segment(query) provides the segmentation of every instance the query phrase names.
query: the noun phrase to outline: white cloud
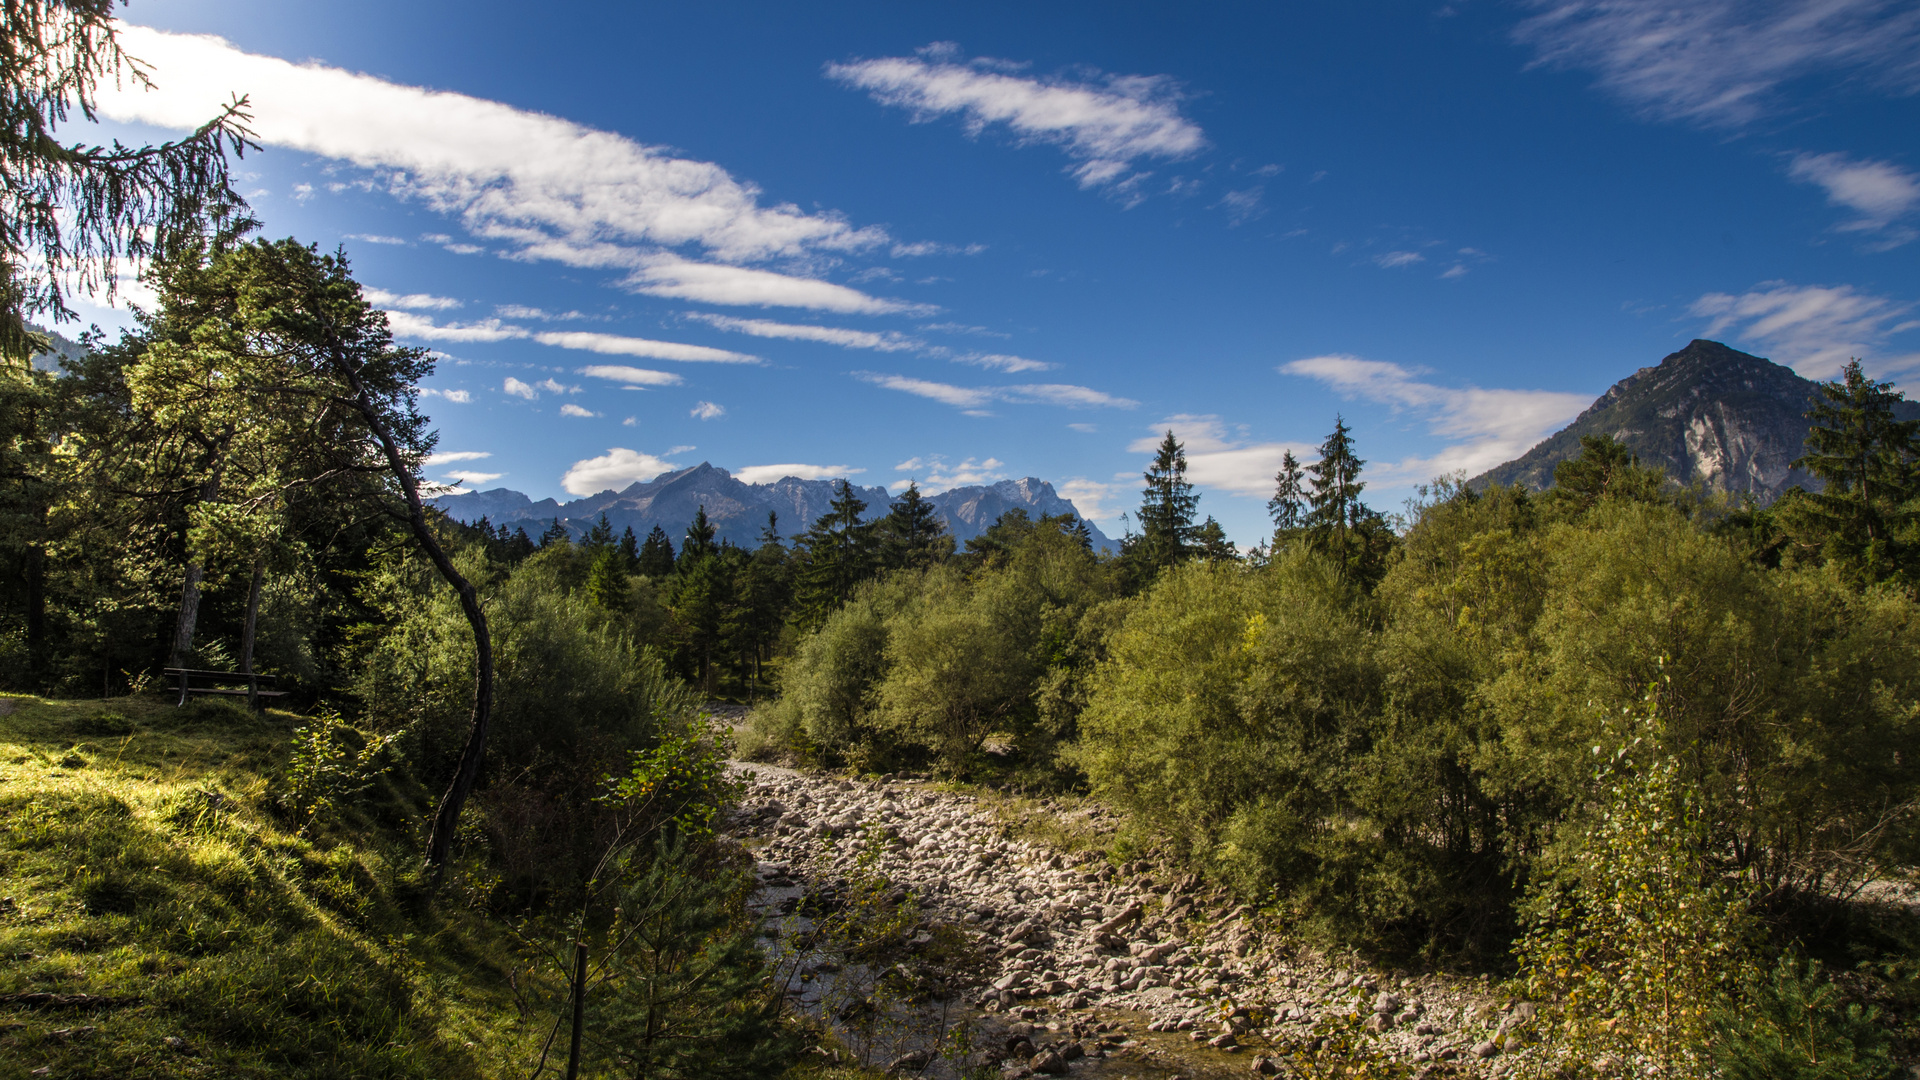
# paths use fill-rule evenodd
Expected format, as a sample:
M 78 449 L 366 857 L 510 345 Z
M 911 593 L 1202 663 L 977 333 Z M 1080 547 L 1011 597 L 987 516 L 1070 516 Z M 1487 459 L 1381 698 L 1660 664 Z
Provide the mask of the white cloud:
M 403 238 L 374 234 L 345 234 L 347 239 L 354 239 L 382 245 L 406 245 L 407 241 Z
M 474 451 L 460 451 L 456 452 L 439 452 L 429 455 L 424 461 L 425 466 L 431 466 L 486 459 L 492 456 L 490 452 Z
M 529 401 L 536 400 L 538 396 L 537 388 L 509 375 L 504 381 L 503 391 L 510 395 L 517 396 Z
M 663 473 L 679 469 L 679 465 L 651 455 L 624 448 L 611 448 L 604 456 L 577 461 L 561 478 L 561 486 L 572 495 L 585 496 L 608 490 L 623 490 L 635 483 L 651 480 Z
M 1425 261 L 1425 257 L 1417 252 L 1407 251 L 1394 251 L 1375 256 L 1373 261 L 1383 268 L 1397 268 L 1417 264 Z
M 560 413 L 564 416 L 591 418 L 600 415 L 580 406 L 570 403 L 561 405 Z
M 535 333 L 532 338 L 540 344 L 611 355 L 624 355 L 676 361 L 756 364 L 761 362 L 759 357 L 709 347 L 584 331 L 556 332 Z
M 1836 376 L 1849 358 L 1859 357 L 1881 372 L 1901 370 L 1920 365 L 1920 354 L 1880 355 L 1878 350 L 1895 335 L 1920 325 L 1902 318 L 1916 306 L 1857 291 L 1851 286 L 1800 286 L 1781 281 L 1764 282 L 1742 294 L 1708 293 L 1691 305 L 1692 314 L 1712 319 L 1704 331 L 1709 337 L 1731 333 L 1734 339 L 1771 352 L 1775 360 L 1792 367 L 1804 377 L 1824 379 Z
M 1898 95 L 1920 89 L 1920 7 L 1883 0 L 1819 0 L 1813 3 L 1772 0 L 1693 0 L 1678 4 L 1665 0 L 1532 0 L 1542 13 L 1522 22 L 1514 32 L 1516 40 L 1537 50 L 1534 64 L 1597 70 L 1600 84 L 1650 117 L 1732 127 L 1748 124 L 1779 108 L 1783 84 L 1812 74 L 1860 75 Z
M 930 494 L 958 487 L 990 484 L 1006 478 L 1004 462 L 990 456 L 982 460 L 969 457 L 958 463 L 949 463 L 944 456 L 936 454 L 925 458 L 914 457 L 896 466 L 894 471 L 914 473 L 912 477 L 902 479 L 889 485 L 893 491 L 905 490 L 909 482 L 918 482 L 922 490 Z
M 583 313 L 574 309 L 563 313 L 551 313 L 537 307 L 514 304 L 506 304 L 495 307 L 495 314 L 503 318 L 526 319 L 542 321 L 569 321 L 589 318 Z
M 1083 517 L 1097 521 L 1113 520 L 1118 512 L 1108 503 L 1115 495 L 1115 484 L 1094 481 L 1081 477 L 1071 477 L 1056 488 L 1058 495 L 1068 500 Z
M 728 331 L 748 334 L 756 337 L 815 341 L 850 348 L 870 349 L 886 352 L 904 351 L 920 348 L 921 342 L 894 331 L 874 332 L 845 328 L 783 323 L 758 319 L 747 319 L 703 313 L 689 313 L 686 317 Z
M 504 473 L 493 473 L 463 470 L 454 470 L 444 474 L 448 482 L 463 482 L 471 486 L 475 486 L 496 480 L 505 475 Z
M 1066 426 L 1071 430 L 1082 433 L 1095 433 L 1098 429 L 1096 425 L 1089 423 L 1070 423 Z
M 889 253 L 896 258 L 908 258 L 938 255 L 977 255 L 987 250 L 987 245 L 978 243 L 963 246 L 946 244 L 929 241 L 921 241 L 909 243 L 895 243 Z
M 1920 206 L 1920 176 L 1887 162 L 1855 160 L 1837 152 L 1819 155 L 1799 154 L 1792 160 L 1787 173 L 1792 180 L 1819 185 L 1827 192 L 1829 204 L 1853 209 L 1861 216 L 1838 227 L 1842 232 L 1888 232 L 1882 250 L 1910 242 L 1917 235 L 1912 228 L 1894 224 Z
M 371 306 L 387 309 L 446 310 L 464 306 L 460 300 L 421 293 L 400 295 L 375 287 L 363 287 L 363 296 Z
M 847 286 L 755 268 L 692 261 L 669 255 L 648 256 L 623 284 L 631 290 L 648 295 L 733 306 L 796 307 L 850 314 L 927 313 L 937 309 L 927 305 L 877 298 Z
M 470 403 L 472 399 L 471 393 L 465 389 L 444 390 L 429 388 L 422 388 L 418 391 L 422 397 L 439 397 L 454 403 L 463 404 Z
M 152 68 L 156 90 L 130 82 L 100 88 L 100 112 L 111 119 L 191 130 L 239 92 L 251 97 L 254 136 L 265 145 L 294 148 L 368 169 L 372 177 L 350 186 L 378 187 L 458 219 L 474 238 L 506 245 L 516 257 L 633 271 L 629 286 L 641 292 L 714 302 L 797 306 L 872 313 L 915 310 L 920 306 L 883 300 L 831 283 L 726 265 L 869 251 L 891 243 L 884 229 L 854 226 L 836 212 L 805 212 L 792 203 L 762 205 L 762 191 L 714 164 L 676 157 L 666 150 L 565 120 L 462 94 L 428 90 L 310 62 L 300 64 L 245 52 L 215 36 L 176 34 L 122 23 L 122 45 Z M 477 253 L 483 249 L 435 232 L 422 237 L 458 253 Z M 719 263 L 695 262 L 668 252 L 693 247 Z
M 557 394 L 567 394 L 580 393 L 582 388 L 578 386 L 570 386 L 560 383 L 550 377 L 537 384 L 540 389 Z
M 1007 354 L 983 354 L 975 353 L 956 356 L 952 358 L 954 362 L 1013 373 L 1051 370 L 1058 365 Z
M 622 426 L 637 427 L 637 417 L 629 416 L 622 421 Z
M 865 472 L 864 468 L 853 468 L 843 465 L 815 465 L 790 463 L 749 466 L 734 470 L 730 473 L 737 479 L 748 484 L 762 484 L 771 483 L 790 476 L 805 480 L 842 479 Z
M 1148 428 L 1154 433 L 1129 443 L 1129 452 L 1153 454 L 1169 429 L 1183 445 L 1188 463 L 1188 476 L 1194 483 L 1236 494 L 1264 499 L 1271 496 L 1283 454 L 1288 450 L 1310 459 L 1317 455 L 1309 444 L 1289 442 L 1252 442 L 1243 432 L 1236 434 L 1215 415 L 1175 414 Z
M 978 414 L 988 405 L 997 402 L 1016 404 L 1051 404 L 1072 407 L 1097 407 L 1134 408 L 1139 402 L 1071 384 L 1027 384 L 996 387 L 963 387 L 927 380 L 868 372 L 855 372 L 856 377 L 879 386 L 931 399 Z
M 1578 415 L 1592 400 L 1586 395 L 1548 391 L 1446 387 L 1418 379 L 1418 373 L 1399 365 L 1344 355 L 1327 355 L 1294 361 L 1280 367 L 1281 373 L 1316 379 L 1349 398 L 1357 398 L 1425 415 L 1430 433 L 1453 442 L 1434 456 L 1377 465 L 1372 471 L 1377 479 L 1387 482 L 1419 482 L 1453 472 L 1478 473 L 1519 456 Z
M 726 410 L 720 405 L 706 401 L 699 401 L 688 415 L 701 420 L 709 420 L 724 415 Z
M 522 328 L 491 319 L 465 324 L 437 324 L 431 319 L 404 311 L 387 310 L 388 325 L 395 336 L 420 340 L 475 342 L 491 342 L 527 338 L 528 332 Z
M 578 369 L 581 374 L 591 377 L 605 379 L 633 386 L 669 386 L 679 384 L 683 379 L 677 374 L 617 365 L 594 365 Z
M 1227 209 L 1230 225 L 1237 226 L 1256 219 L 1264 215 L 1266 211 L 1262 203 L 1265 188 L 1261 185 L 1257 185 L 1240 191 L 1231 191 L 1222 196 L 1217 205 Z
M 916 123 L 949 114 L 960 114 L 968 134 L 976 136 L 990 125 L 1004 124 L 1021 142 L 1056 144 L 1080 163 L 1069 169 L 1083 187 L 1123 184 L 1139 159 L 1179 159 L 1200 151 L 1208 145 L 1201 129 L 1180 114 L 1178 87 L 1167 77 L 1096 75 L 1084 79 L 1027 77 L 1006 73 L 1004 64 L 992 61 L 952 62 L 953 48 L 935 46 L 919 58 L 895 57 L 827 65 L 830 78 L 866 91 L 879 103 L 910 109 Z

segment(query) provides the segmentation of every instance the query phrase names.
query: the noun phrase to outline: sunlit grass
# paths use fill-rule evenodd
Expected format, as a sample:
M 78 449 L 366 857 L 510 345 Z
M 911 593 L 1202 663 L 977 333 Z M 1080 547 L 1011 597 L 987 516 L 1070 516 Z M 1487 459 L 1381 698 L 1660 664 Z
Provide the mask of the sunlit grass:
M 184 1076 L 483 1076 L 509 1072 L 538 1034 L 521 1021 L 501 963 L 512 965 L 513 945 L 494 925 L 429 892 L 417 863 L 419 818 L 430 801 L 414 784 L 388 777 L 342 812 L 297 834 L 296 823 L 277 807 L 275 786 L 298 718 L 281 712 L 255 716 L 215 701 L 176 710 L 158 697 L 58 702 L 0 697 L 0 999 L 0 1078 L 34 1074 L 73 1077 Z

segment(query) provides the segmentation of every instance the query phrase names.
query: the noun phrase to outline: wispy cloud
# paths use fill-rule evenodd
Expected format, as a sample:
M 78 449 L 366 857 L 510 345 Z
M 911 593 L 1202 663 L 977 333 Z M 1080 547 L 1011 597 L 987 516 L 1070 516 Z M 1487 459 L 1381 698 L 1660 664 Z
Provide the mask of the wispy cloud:
M 535 387 L 515 377 L 507 376 L 503 384 L 503 392 L 510 395 L 520 397 L 529 401 L 537 400 L 539 393 Z
M 589 318 L 586 314 L 576 310 L 571 310 L 561 313 L 551 313 L 540 308 L 516 304 L 506 304 L 495 307 L 495 314 L 502 318 L 521 319 L 543 321 L 570 321 Z
M 1082 516 L 1097 521 L 1111 520 L 1117 516 L 1117 511 L 1110 501 L 1115 498 L 1117 484 L 1094 481 L 1083 477 L 1071 477 L 1056 487 L 1057 494 L 1069 501 Z
M 942 255 L 977 255 L 987 250 L 987 245 L 976 243 L 962 246 L 928 241 L 919 241 L 910 243 L 895 243 L 889 251 L 894 258 L 909 258 Z
M 424 293 L 418 293 L 401 295 L 375 287 L 363 287 L 363 296 L 370 305 L 384 309 L 447 310 L 462 307 L 464 303 L 457 299 L 436 296 Z
M 1801 286 L 1782 281 L 1763 282 L 1743 294 L 1708 293 L 1692 304 L 1691 313 L 1711 320 L 1702 333 L 1711 336 L 1730 335 L 1735 340 L 1769 352 L 1776 361 L 1792 367 L 1804 377 L 1825 379 L 1836 376 L 1849 358 L 1858 357 L 1883 373 L 1920 367 L 1920 353 L 1887 354 L 1882 351 L 1894 336 L 1920 327 L 1920 322 L 1905 318 L 1916 305 L 1861 292 L 1850 286 Z
M 422 388 L 418 391 L 422 397 L 439 397 L 454 403 L 465 404 L 471 402 L 471 393 L 463 389 L 444 390 L 432 388 Z
M 634 387 L 653 386 L 670 386 L 680 384 L 682 377 L 673 373 L 620 365 L 593 365 L 578 369 L 580 373 L 590 377 L 604 379 Z
M 1013 373 L 1050 370 L 1058 366 L 1051 363 L 1030 359 L 1008 354 L 990 354 L 970 353 L 952 357 L 953 362 Z
M 572 495 L 585 496 L 608 490 L 623 490 L 635 483 L 651 480 L 663 473 L 680 469 L 679 465 L 652 455 L 625 448 L 612 448 L 604 455 L 575 462 L 561 478 L 561 486 Z
M 501 246 L 515 257 L 630 271 L 628 286 L 640 292 L 725 303 L 795 306 L 872 313 L 913 310 L 919 306 L 874 298 L 847 287 L 771 271 L 750 272 L 744 264 L 881 250 L 893 243 L 883 228 L 854 226 L 837 212 L 806 212 L 792 203 L 765 204 L 761 190 L 715 164 L 683 158 L 612 132 L 466 95 L 428 90 L 319 64 L 246 53 L 219 37 L 171 33 L 123 23 L 121 44 L 151 66 L 157 90 L 130 81 L 100 88 L 100 112 L 113 119 L 190 130 L 238 90 L 252 98 L 255 136 L 264 144 L 298 149 L 367 169 L 370 185 L 456 218 L 474 239 Z M 422 237 L 455 251 L 481 251 L 441 233 Z M 697 262 L 680 253 L 690 249 L 711 262 Z
M 447 481 L 464 483 L 475 487 L 498 479 L 507 474 L 464 470 L 453 470 L 443 474 Z
M 1911 241 L 1918 235 L 1912 227 L 1900 224 L 1900 220 L 1920 208 L 1920 176 L 1886 161 L 1857 160 L 1840 153 L 1817 154 L 1799 154 L 1789 163 L 1788 176 L 1794 180 L 1817 185 L 1827 192 L 1829 204 L 1854 210 L 1860 216 L 1837 227 L 1840 231 L 1878 234 L 1880 238 L 1873 246 L 1884 251 Z
M 1419 378 L 1420 373 L 1396 364 L 1343 355 L 1325 355 L 1291 362 L 1278 368 L 1283 373 L 1320 381 L 1345 396 L 1423 415 L 1431 433 L 1453 443 L 1434 455 L 1378 465 L 1371 471 L 1385 482 L 1418 482 L 1458 471 L 1474 475 L 1522 454 L 1579 414 L 1592 400 L 1586 395 L 1547 391 L 1442 386 Z
M 699 401 L 690 411 L 689 415 L 699 420 L 710 420 L 724 415 L 726 410 L 718 404 L 706 401 Z
M 879 103 L 909 110 L 916 123 L 958 113 L 968 134 L 976 136 L 991 126 L 1003 125 L 1021 142 L 1059 145 L 1076 163 L 1067 170 L 1085 187 L 1124 187 L 1137 178 L 1136 163 L 1144 159 L 1174 160 L 1192 155 L 1208 145 L 1201 128 L 1179 113 L 1180 89 L 1169 77 L 1104 75 L 1035 77 L 1010 73 L 1018 67 L 990 59 L 959 62 L 957 46 L 943 43 L 921 50 L 920 56 L 870 59 L 826 66 L 829 78 L 868 92 Z
M 402 246 L 408 244 L 404 238 L 375 234 L 345 234 L 347 239 L 352 239 L 382 245 Z
M 1384 268 L 1398 268 L 1418 264 L 1426 261 L 1424 256 L 1418 252 L 1400 250 L 1385 253 L 1374 257 L 1373 261 L 1378 265 Z
M 743 364 L 761 364 L 760 357 L 710 347 L 587 331 L 533 331 L 492 318 L 469 323 L 437 324 L 431 319 L 408 312 L 387 311 L 389 325 L 396 336 L 410 339 L 473 342 L 491 342 L 529 339 L 543 345 L 609 355 L 622 355 L 674 361 Z
M 489 452 L 479 451 L 459 451 L 457 452 L 439 452 L 429 455 L 422 463 L 428 467 L 446 464 L 487 459 L 493 455 Z
M 948 462 L 944 456 L 936 454 L 924 458 L 916 457 L 896 465 L 895 471 L 915 474 L 890 484 L 890 490 L 903 490 L 911 483 L 917 482 L 924 492 L 931 494 L 957 487 L 984 485 L 1006 479 L 1005 463 L 991 456 L 979 460 L 969 457 L 957 463 Z
M 601 415 L 583 407 L 569 403 L 561 406 L 560 415 L 574 417 L 591 418 Z
M 685 317 L 728 331 L 768 338 L 815 341 L 850 348 L 868 349 L 886 352 L 906 351 L 921 347 L 922 342 L 894 331 L 873 332 L 846 328 L 784 323 L 772 321 L 691 312 Z
M 793 477 L 804 480 L 841 479 L 864 473 L 865 469 L 839 465 L 819 465 L 788 463 L 750 466 L 730 471 L 733 477 L 747 484 L 767 484 L 789 477 Z
M 610 355 L 622 355 L 674 361 L 740 364 L 759 364 L 760 357 L 715 348 L 586 331 L 555 331 L 532 334 L 533 340 L 545 345 Z
M 1237 191 L 1229 191 L 1220 198 L 1218 205 L 1227 211 L 1230 226 L 1237 226 L 1256 219 L 1264 215 L 1266 211 L 1263 203 L 1264 189 L 1263 185 L 1255 185 L 1249 188 Z
M 988 405 L 998 402 L 1013 404 L 1050 404 L 1076 408 L 1085 407 L 1134 408 L 1139 402 L 1081 386 L 1069 384 L 1027 384 L 993 387 L 966 387 L 897 375 L 868 372 L 855 372 L 856 377 L 884 388 L 920 396 L 959 408 L 971 414 L 981 414 Z
M 1783 107 L 1782 85 L 1809 75 L 1845 75 L 1903 94 L 1920 89 L 1920 8 L 1900 0 L 1731 0 L 1531 0 L 1541 13 L 1522 22 L 1513 33 L 1517 41 L 1536 50 L 1534 64 L 1596 71 L 1601 85 L 1647 116 L 1724 127 L 1744 126 Z

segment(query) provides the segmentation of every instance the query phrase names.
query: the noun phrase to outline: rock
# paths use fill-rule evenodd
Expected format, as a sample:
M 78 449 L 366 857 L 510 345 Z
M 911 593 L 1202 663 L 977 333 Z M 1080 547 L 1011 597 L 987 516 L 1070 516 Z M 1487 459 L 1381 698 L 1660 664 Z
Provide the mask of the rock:
M 1136 901 L 1128 905 L 1118 914 L 1094 928 L 1095 935 L 1109 934 L 1121 927 L 1138 919 L 1144 914 L 1144 909 L 1140 903 Z
M 1388 1015 L 1381 1013 L 1375 1013 L 1365 1023 L 1365 1029 L 1371 1032 L 1380 1033 L 1391 1030 L 1394 1025 L 1393 1019 Z
M 1069 1071 L 1068 1063 L 1062 1056 L 1049 1048 L 1034 1055 L 1028 1060 L 1028 1066 L 1036 1073 L 1055 1075 L 1062 1075 Z
M 1254 1058 L 1250 1063 L 1250 1071 L 1258 1076 L 1271 1076 L 1278 1075 L 1281 1067 L 1272 1059 L 1263 1055 Z
M 1499 1047 L 1491 1041 L 1482 1041 L 1473 1045 L 1470 1052 L 1476 1057 L 1482 1059 L 1490 1059 L 1499 1053 Z
M 1237 1040 L 1233 1032 L 1230 1030 L 1207 1041 L 1207 1044 L 1218 1049 L 1226 1049 L 1237 1045 Z
M 1085 1048 L 1079 1041 L 1064 1043 L 1055 1049 L 1062 1059 L 1069 1062 L 1085 1056 L 1086 1052 Z
M 886 1072 L 893 1073 L 923 1071 L 931 1062 L 933 1054 L 929 1051 L 923 1049 L 909 1052 L 894 1059 L 886 1067 Z

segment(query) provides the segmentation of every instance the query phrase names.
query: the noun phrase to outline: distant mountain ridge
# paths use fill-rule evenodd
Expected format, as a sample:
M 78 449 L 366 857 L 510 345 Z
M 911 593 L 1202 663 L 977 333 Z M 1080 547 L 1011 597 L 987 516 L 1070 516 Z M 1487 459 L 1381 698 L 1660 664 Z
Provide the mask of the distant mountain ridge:
M 606 491 L 564 503 L 549 498 L 537 501 L 508 488 L 440 495 L 427 501 L 456 520 L 471 524 L 485 517 L 496 526 L 516 523 L 535 535 L 555 519 L 579 537 L 604 514 L 616 532 L 629 527 L 642 539 L 656 524 L 664 529 L 677 547 L 697 510 L 704 506 L 717 537 L 742 546 L 755 546 L 771 511 L 778 514 L 779 532 L 788 539 L 802 533 L 827 510 L 840 481 L 786 477 L 768 484 L 748 484 L 705 462 L 687 469 L 665 473 L 617 492 Z M 927 499 L 959 544 L 981 534 L 1009 509 L 1024 509 L 1029 515 L 1062 514 L 1081 516 L 1070 500 L 1060 497 L 1049 482 L 1029 477 L 990 484 L 949 489 Z M 855 494 L 867 503 L 867 519 L 885 515 L 894 500 L 884 487 L 854 487 Z M 1088 522 L 1095 548 L 1118 548 L 1092 522 Z
M 1554 465 L 1579 455 L 1582 435 L 1611 435 L 1639 456 L 1643 465 L 1659 466 L 1680 483 L 1700 482 L 1709 493 L 1748 494 L 1767 504 L 1795 485 L 1817 491 L 1822 482 L 1790 464 L 1804 454 L 1804 443 L 1811 424 L 1804 415 L 1820 398 L 1820 384 L 1771 361 L 1699 338 L 1684 348 L 1618 382 L 1567 426 L 1523 455 L 1468 481 L 1476 489 L 1493 482 L 1542 490 L 1552 485 Z M 1902 418 L 1920 417 L 1920 403 L 1909 402 L 1902 408 Z

